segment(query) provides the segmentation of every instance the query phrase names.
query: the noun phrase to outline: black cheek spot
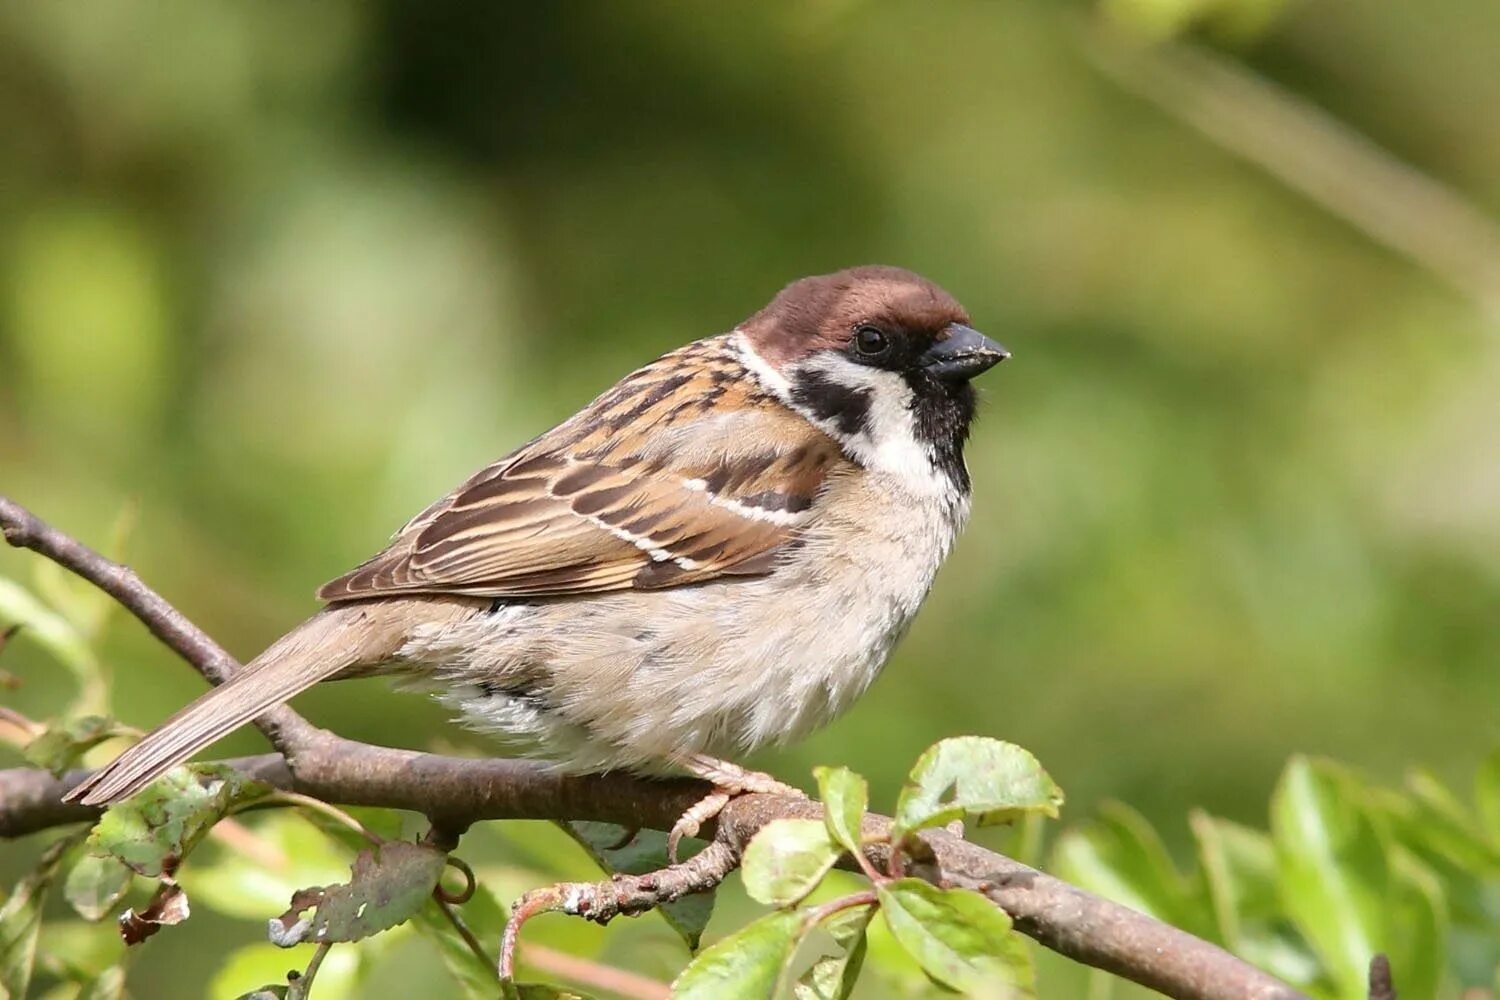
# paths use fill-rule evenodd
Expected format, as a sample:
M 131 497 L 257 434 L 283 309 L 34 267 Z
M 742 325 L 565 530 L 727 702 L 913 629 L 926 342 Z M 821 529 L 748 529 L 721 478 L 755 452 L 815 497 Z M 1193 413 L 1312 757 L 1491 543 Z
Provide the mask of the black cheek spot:
M 792 401 L 821 420 L 833 421 L 840 432 L 851 437 L 866 428 L 871 401 L 869 389 L 851 387 L 838 383 L 819 371 L 806 371 L 798 374 L 792 388 Z

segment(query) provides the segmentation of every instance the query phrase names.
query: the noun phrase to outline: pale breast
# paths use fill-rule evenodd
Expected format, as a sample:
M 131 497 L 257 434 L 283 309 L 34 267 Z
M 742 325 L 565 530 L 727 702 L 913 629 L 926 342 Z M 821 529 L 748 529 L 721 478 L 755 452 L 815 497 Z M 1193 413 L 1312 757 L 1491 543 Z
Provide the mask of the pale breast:
M 968 512 L 966 495 L 916 495 L 871 475 L 843 475 L 830 482 L 823 513 L 771 576 L 652 592 L 628 592 L 497 607 L 496 612 L 415 636 L 401 654 L 442 684 L 443 696 L 474 727 L 514 736 L 573 771 L 619 768 L 654 771 L 673 758 L 700 751 L 726 757 L 804 735 L 842 712 L 868 687 L 913 619 Z

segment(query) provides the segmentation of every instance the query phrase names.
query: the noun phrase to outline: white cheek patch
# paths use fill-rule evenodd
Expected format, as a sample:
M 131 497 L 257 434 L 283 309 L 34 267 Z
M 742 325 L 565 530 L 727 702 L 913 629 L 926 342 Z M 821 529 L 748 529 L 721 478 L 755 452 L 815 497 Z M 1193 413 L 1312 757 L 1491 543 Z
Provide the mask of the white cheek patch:
M 933 445 L 917 437 L 912 390 L 898 373 L 858 364 L 839 355 L 824 353 L 802 362 L 796 370 L 817 373 L 826 380 L 865 396 L 867 407 L 861 429 L 852 433 L 839 426 L 837 419 L 821 419 L 792 403 L 806 417 L 841 443 L 850 456 L 866 468 L 891 474 L 913 489 L 923 492 L 950 492 L 953 485 L 936 469 Z

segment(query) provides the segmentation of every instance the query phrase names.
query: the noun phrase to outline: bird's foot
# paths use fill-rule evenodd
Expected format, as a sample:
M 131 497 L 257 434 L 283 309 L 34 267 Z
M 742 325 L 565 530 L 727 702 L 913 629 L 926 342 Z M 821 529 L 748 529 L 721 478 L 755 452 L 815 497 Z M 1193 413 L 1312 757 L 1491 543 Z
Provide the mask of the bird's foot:
M 746 769 L 732 763 L 697 753 L 679 762 L 688 773 L 712 783 L 714 789 L 706 796 L 695 803 L 676 821 L 668 837 L 668 859 L 671 864 L 677 864 L 679 844 L 684 837 L 696 836 L 703 824 L 716 817 L 733 797 L 749 793 L 782 795 L 805 798 L 805 793 L 800 789 L 784 784 L 768 774 Z

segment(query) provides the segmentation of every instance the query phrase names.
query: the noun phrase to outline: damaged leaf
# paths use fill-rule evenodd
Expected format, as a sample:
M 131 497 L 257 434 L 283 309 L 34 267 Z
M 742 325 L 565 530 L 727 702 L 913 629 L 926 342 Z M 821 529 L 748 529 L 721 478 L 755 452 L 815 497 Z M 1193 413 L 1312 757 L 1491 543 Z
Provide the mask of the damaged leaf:
M 106 811 L 93 830 L 88 842 L 92 854 L 113 855 L 140 875 L 155 879 L 170 873 L 212 827 L 235 806 L 267 794 L 271 789 L 221 764 L 194 764 L 176 768 L 137 794 Z
M 1056 818 L 1064 795 L 1031 753 L 1013 744 L 985 737 L 960 737 L 943 740 L 928 749 L 916 763 L 898 799 L 892 838 L 896 841 L 917 830 L 944 824 L 971 815 L 980 826 L 1008 822 L 1030 812 Z
M 121 938 L 127 946 L 138 944 L 157 933 L 163 927 L 181 923 L 190 917 L 190 909 L 187 895 L 175 881 L 165 877 L 147 907 L 138 913 L 129 907 L 121 914 L 118 923 Z
M 303 889 L 294 894 L 287 912 L 268 922 L 269 940 L 284 948 L 308 941 L 328 943 L 357 941 L 396 926 L 413 916 L 427 902 L 444 868 L 446 854 L 426 845 L 397 841 L 362 851 L 355 859 L 349 884 Z M 308 909 L 315 910 L 311 917 L 301 916 Z

